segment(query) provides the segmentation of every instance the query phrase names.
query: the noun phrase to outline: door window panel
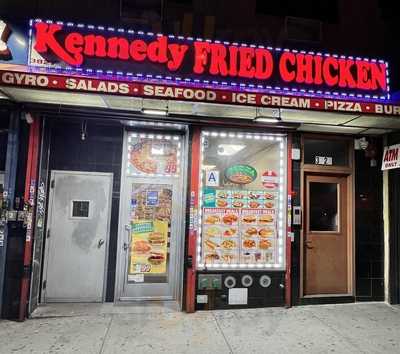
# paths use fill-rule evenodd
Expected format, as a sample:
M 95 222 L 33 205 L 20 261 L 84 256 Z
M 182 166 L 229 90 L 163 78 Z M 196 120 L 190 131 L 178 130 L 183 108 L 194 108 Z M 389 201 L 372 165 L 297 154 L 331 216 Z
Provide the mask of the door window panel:
M 89 201 L 73 200 L 72 203 L 72 218 L 88 218 L 89 216 L 89 206 L 90 202 Z
M 336 166 L 349 166 L 348 155 L 348 141 L 336 140 L 310 139 L 304 139 L 304 164 L 326 164 Z M 325 160 L 329 161 L 329 163 L 323 162 Z
M 339 219 L 338 207 L 339 203 L 338 198 L 338 184 L 334 183 L 309 182 L 309 227 L 310 231 L 321 232 L 339 232 L 338 225 L 338 217 Z
M 168 177 L 179 177 L 180 173 L 181 140 L 179 136 L 164 135 L 158 134 L 128 133 L 128 154 L 126 176 L 145 176 Z

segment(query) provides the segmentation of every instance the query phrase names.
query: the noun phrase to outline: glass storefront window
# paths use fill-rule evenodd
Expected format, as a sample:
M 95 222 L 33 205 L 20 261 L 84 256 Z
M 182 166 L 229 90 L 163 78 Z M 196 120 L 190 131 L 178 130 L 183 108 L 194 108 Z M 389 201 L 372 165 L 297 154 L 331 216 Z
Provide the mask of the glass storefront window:
M 181 143 L 180 138 L 176 136 L 156 134 L 130 133 L 128 137 L 128 150 L 127 169 L 126 174 L 129 176 L 143 176 L 166 177 L 179 177 L 180 173 L 180 165 Z
M 201 203 L 200 234 L 198 249 L 198 268 L 284 268 L 284 238 L 286 226 L 284 211 L 286 206 L 286 138 L 282 136 L 229 132 L 206 132 L 202 132 L 201 170 L 201 191 L 199 195 Z

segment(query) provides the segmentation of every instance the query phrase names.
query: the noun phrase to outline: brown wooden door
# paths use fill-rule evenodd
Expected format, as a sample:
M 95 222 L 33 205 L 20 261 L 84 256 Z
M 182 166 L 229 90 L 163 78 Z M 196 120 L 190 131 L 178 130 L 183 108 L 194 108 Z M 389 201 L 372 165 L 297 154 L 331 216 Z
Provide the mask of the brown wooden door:
M 305 175 L 305 191 L 304 236 L 303 240 L 304 252 L 304 263 L 305 267 L 303 289 L 304 296 L 310 295 L 349 294 L 349 280 L 348 263 L 351 259 L 348 255 L 348 242 L 349 234 L 347 225 L 348 221 L 348 214 L 347 181 L 347 177 L 312 175 Z

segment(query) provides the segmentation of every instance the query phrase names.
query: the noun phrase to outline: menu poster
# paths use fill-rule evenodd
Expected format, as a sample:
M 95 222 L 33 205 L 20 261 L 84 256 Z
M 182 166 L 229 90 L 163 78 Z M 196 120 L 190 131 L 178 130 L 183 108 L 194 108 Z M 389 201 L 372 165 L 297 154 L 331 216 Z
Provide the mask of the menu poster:
M 168 224 L 166 221 L 154 220 L 140 220 L 132 222 L 129 274 L 138 273 L 161 274 L 166 273 L 166 258 L 167 250 L 168 228 Z
M 167 273 L 168 244 L 169 228 L 171 216 L 172 198 L 172 190 L 165 185 L 147 184 L 134 184 L 132 185 L 131 204 L 131 237 L 128 270 L 128 280 L 133 279 L 133 275 L 137 274 L 158 275 Z
M 221 190 L 215 189 L 213 193 L 209 190 L 204 190 L 203 197 L 204 204 L 203 213 L 203 253 L 205 264 L 229 264 L 240 263 L 244 264 L 273 263 L 277 260 L 277 224 L 276 220 L 278 204 L 277 200 L 278 196 L 276 192 L 256 190 Z

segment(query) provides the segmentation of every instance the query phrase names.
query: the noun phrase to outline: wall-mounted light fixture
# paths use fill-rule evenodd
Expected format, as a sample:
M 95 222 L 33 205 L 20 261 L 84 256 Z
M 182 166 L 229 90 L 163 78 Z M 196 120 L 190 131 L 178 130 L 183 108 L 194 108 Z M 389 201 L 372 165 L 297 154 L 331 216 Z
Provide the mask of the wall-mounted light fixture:
M 281 121 L 280 113 L 280 109 L 279 108 L 275 109 L 272 110 L 272 114 L 267 116 L 263 114 L 262 108 L 258 107 L 256 107 L 256 115 L 254 119 L 255 122 L 268 123 L 277 123 Z

